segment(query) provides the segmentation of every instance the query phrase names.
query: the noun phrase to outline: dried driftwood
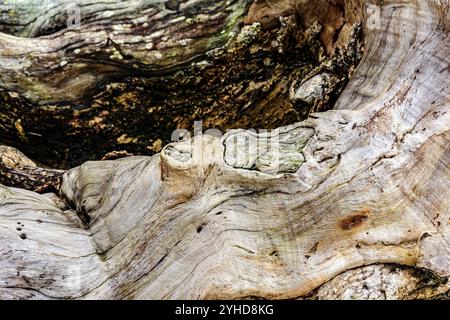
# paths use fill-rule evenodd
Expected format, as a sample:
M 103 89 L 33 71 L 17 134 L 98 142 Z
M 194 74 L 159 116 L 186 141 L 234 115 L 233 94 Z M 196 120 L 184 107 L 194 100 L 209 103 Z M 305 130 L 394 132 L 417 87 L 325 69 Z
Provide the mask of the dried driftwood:
M 161 299 L 186 298 L 190 299 L 259 297 L 266 298 L 448 298 L 450 270 L 450 190 L 449 186 L 450 132 L 449 97 L 450 17 L 448 0 L 352 1 L 344 2 L 346 15 L 364 23 L 366 52 L 354 76 L 331 111 L 311 114 L 306 120 L 268 132 L 232 131 L 221 137 L 203 135 L 165 146 L 160 154 L 108 161 L 88 162 L 63 174 L 59 193 L 40 194 L 22 189 L 0 186 L 0 298 L 56 298 Z M 258 6 L 248 10 L 247 20 L 263 19 L 269 26 L 274 20 L 258 13 Z M 319 37 L 331 53 L 335 45 L 326 41 L 333 32 L 331 23 Z M 40 33 L 40 25 L 14 30 L 27 34 Z M 278 16 L 286 14 L 281 0 L 271 7 Z M 1 35 L 0 41 L 17 41 L 14 37 Z M 80 79 L 91 79 L 85 69 Z M 173 56 L 176 61 L 184 61 L 185 56 Z M 40 50 L 29 46 L 22 50 Z M 299 97 L 295 89 L 291 97 Z M 239 7 L 240 1 L 230 2 Z

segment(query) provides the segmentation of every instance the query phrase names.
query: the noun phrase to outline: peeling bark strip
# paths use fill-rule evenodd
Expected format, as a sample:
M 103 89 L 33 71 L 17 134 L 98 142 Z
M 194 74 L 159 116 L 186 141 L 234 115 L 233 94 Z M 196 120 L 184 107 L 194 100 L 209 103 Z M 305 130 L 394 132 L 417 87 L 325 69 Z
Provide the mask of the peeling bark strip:
M 322 36 L 328 21 L 316 21 L 296 12 L 289 2 L 278 2 L 283 9 L 268 15 L 279 23 L 266 25 L 267 15 L 253 14 L 254 9 L 260 12 L 264 2 L 252 5 L 252 11 L 248 11 L 251 1 L 238 0 L 230 1 L 193 0 L 164 2 L 151 0 L 127 1 L 110 0 L 99 3 L 91 0 L 80 0 L 73 2 L 81 9 L 82 17 L 79 28 L 66 28 L 65 0 L 20 1 L 12 10 L 0 13 L 0 26 L 6 34 L 0 34 L 0 105 L 3 115 L 0 119 L 0 138 L 2 143 L 16 147 L 34 159 L 53 167 L 71 168 L 87 160 L 100 159 L 110 151 L 123 150 L 135 154 L 154 154 L 171 141 L 171 133 L 176 129 L 191 129 L 194 120 L 202 120 L 207 128 L 217 128 L 223 131 L 234 128 L 272 129 L 302 120 L 312 111 L 323 111 L 331 108 L 360 60 L 363 48 L 360 18 L 341 16 L 343 25 L 335 34 L 334 43 L 323 43 Z M 325 89 L 305 99 L 290 94 L 301 89 L 304 81 L 324 73 L 333 75 L 321 85 Z M 335 52 L 331 55 L 330 46 L 334 46 Z
M 267 137 L 239 130 L 220 138 L 205 135 L 165 146 L 160 153 L 151 157 L 129 157 L 113 161 L 88 162 L 65 173 L 58 196 L 0 186 L 0 298 L 139 299 L 229 299 L 250 297 L 273 298 L 448 298 L 450 270 L 450 148 L 449 77 L 443 70 L 450 64 L 450 13 L 448 2 L 435 0 L 346 1 L 345 13 L 362 13 L 365 7 L 379 13 L 379 23 L 372 24 L 374 17 L 365 15 L 366 52 L 354 76 L 337 102 L 337 110 L 312 114 L 304 121 L 279 128 L 281 171 L 263 170 L 273 160 L 243 143 L 238 153 L 226 152 L 228 148 L 239 145 L 239 136 L 258 141 Z

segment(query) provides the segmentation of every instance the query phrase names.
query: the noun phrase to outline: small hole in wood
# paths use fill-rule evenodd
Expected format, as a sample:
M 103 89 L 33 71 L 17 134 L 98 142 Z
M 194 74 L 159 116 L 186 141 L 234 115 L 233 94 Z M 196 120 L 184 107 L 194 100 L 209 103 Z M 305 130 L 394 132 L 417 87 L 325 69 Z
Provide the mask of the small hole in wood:
M 204 223 L 205 224 L 200 224 L 202 225 L 198 226 L 197 231 L 197 233 L 200 233 L 203 229 L 206 224 Z

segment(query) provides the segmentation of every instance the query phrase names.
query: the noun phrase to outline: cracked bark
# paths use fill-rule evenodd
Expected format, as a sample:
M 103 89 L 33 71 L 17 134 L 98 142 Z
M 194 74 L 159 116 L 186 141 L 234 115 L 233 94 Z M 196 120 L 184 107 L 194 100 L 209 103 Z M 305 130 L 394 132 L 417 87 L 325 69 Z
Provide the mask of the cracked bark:
M 0 263 L 0 294 L 2 298 L 138 299 L 275 298 L 326 298 L 399 299 L 448 297 L 450 269 L 449 102 L 450 15 L 448 2 L 435 0 L 379 1 L 338 1 L 344 4 L 346 23 L 340 30 L 348 36 L 359 18 L 364 26 L 366 51 L 358 68 L 332 110 L 313 114 L 303 120 L 269 132 L 231 131 L 221 138 L 205 135 L 167 145 L 157 155 L 129 157 L 113 161 L 91 161 L 63 173 L 59 192 L 42 194 L 22 189 L 0 186 L 0 231 L 2 259 Z M 332 52 L 338 44 L 329 42 L 339 19 L 329 22 L 303 2 L 303 9 L 294 12 L 306 26 L 300 34 L 314 31 L 314 15 L 324 27 L 318 36 L 324 52 Z M 275 1 L 270 9 L 253 4 L 242 19 L 251 23 L 261 19 L 263 28 L 278 34 L 281 27 L 273 17 L 291 14 L 282 1 Z M 23 85 L 15 96 L 21 101 L 43 93 Z M 183 50 L 173 55 L 161 51 L 181 63 L 190 59 Z M 6 84 L 15 76 L 16 81 L 24 74 L 10 70 L 2 78 Z M 21 40 L 19 47 L 46 40 L 47 36 L 36 40 Z M 43 27 L 28 27 L 8 32 L 28 33 Z M 52 73 L 64 77 L 64 72 L 58 72 L 55 61 L 51 60 Z M 20 40 L 1 34 L 0 41 L 14 42 Z M 311 68 L 321 71 L 332 58 Z M 333 16 L 325 0 L 325 17 Z M 59 96 L 53 87 L 48 101 Z M 230 2 L 240 9 L 244 2 Z M 159 72 L 167 66 L 151 66 Z M 275 151 L 266 147 L 275 141 Z M 260 14 L 269 10 L 273 15 Z M 200 45 L 197 52 L 206 51 Z M 302 80 L 315 76 L 307 74 Z

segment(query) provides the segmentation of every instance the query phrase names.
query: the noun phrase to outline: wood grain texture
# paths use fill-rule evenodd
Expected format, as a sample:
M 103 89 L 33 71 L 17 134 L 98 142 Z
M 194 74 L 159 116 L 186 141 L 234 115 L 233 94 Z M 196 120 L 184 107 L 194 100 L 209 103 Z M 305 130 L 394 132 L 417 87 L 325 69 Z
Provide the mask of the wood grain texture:
M 278 1 L 279 10 L 266 13 L 263 1 L 249 6 L 251 1 L 180 1 L 177 9 L 173 1 L 117 1 L 48 1 L 40 2 L 27 0 L 14 3 L 0 15 L 0 43 L 0 105 L 2 109 L 0 120 L 0 140 L 4 144 L 16 147 L 33 159 L 52 167 L 68 169 L 93 159 L 100 160 L 108 152 L 125 151 L 138 155 L 152 155 L 161 151 L 162 146 L 172 141 L 171 134 L 175 129 L 191 129 L 194 121 L 202 119 L 206 128 L 230 129 L 275 128 L 303 120 L 311 111 L 324 111 L 332 107 L 362 56 L 363 46 L 361 19 L 346 17 L 342 31 L 333 35 L 340 44 L 332 54 L 327 55 L 324 48 L 334 47 L 333 43 L 321 43 L 328 21 L 303 22 L 289 1 Z M 305 102 L 297 98 L 291 99 L 291 92 L 301 88 L 303 81 L 324 72 L 331 75 L 323 94 Z M 74 8 L 79 8 L 80 20 L 78 26 L 72 26 L 65 20 Z
M 187 1 L 182 4 L 179 12 L 166 7 L 164 1 L 142 0 L 124 2 L 113 0 L 98 3 L 94 1 L 84 0 L 72 2 L 64 0 L 44 1 L 20 1 L 17 6 L 13 6 L 4 17 L 2 26 L 14 35 L 2 34 L 0 38 L 0 69 L 5 89 L 21 93 L 24 97 L 40 104 L 79 100 L 99 83 L 112 76 L 119 76 L 128 70 L 129 75 L 142 73 L 159 74 L 189 62 L 196 56 L 226 43 L 237 19 L 243 15 L 246 1 Z M 65 18 L 69 10 L 66 6 L 85 9 L 79 26 L 69 29 Z M 17 32 L 11 11 L 21 25 Z
M 449 292 L 445 282 L 450 276 L 450 117 L 449 110 L 450 21 L 449 2 L 440 0 L 392 0 L 383 2 L 368 0 L 363 5 L 380 13 L 377 26 L 369 25 L 373 16 L 365 16 L 366 53 L 353 79 L 338 101 L 338 110 L 312 114 L 307 120 L 267 133 L 255 133 L 242 130 L 233 131 L 220 138 L 205 135 L 165 146 L 160 154 L 150 157 L 130 157 L 114 161 L 88 162 L 65 173 L 59 195 L 43 194 L 0 186 L 0 249 L 3 257 L 0 261 L 0 296 L 10 298 L 202 299 L 259 297 L 280 299 L 306 297 L 312 294 L 319 298 L 351 297 L 346 288 L 355 291 L 366 280 L 367 292 L 353 297 L 374 298 L 436 297 Z M 437 279 L 433 285 L 423 287 L 417 296 L 411 293 L 422 278 L 409 272 L 384 269 L 387 263 L 423 270 Z M 387 292 L 383 287 L 387 277 L 393 285 Z M 277 142 L 273 150 L 265 147 L 272 140 Z

